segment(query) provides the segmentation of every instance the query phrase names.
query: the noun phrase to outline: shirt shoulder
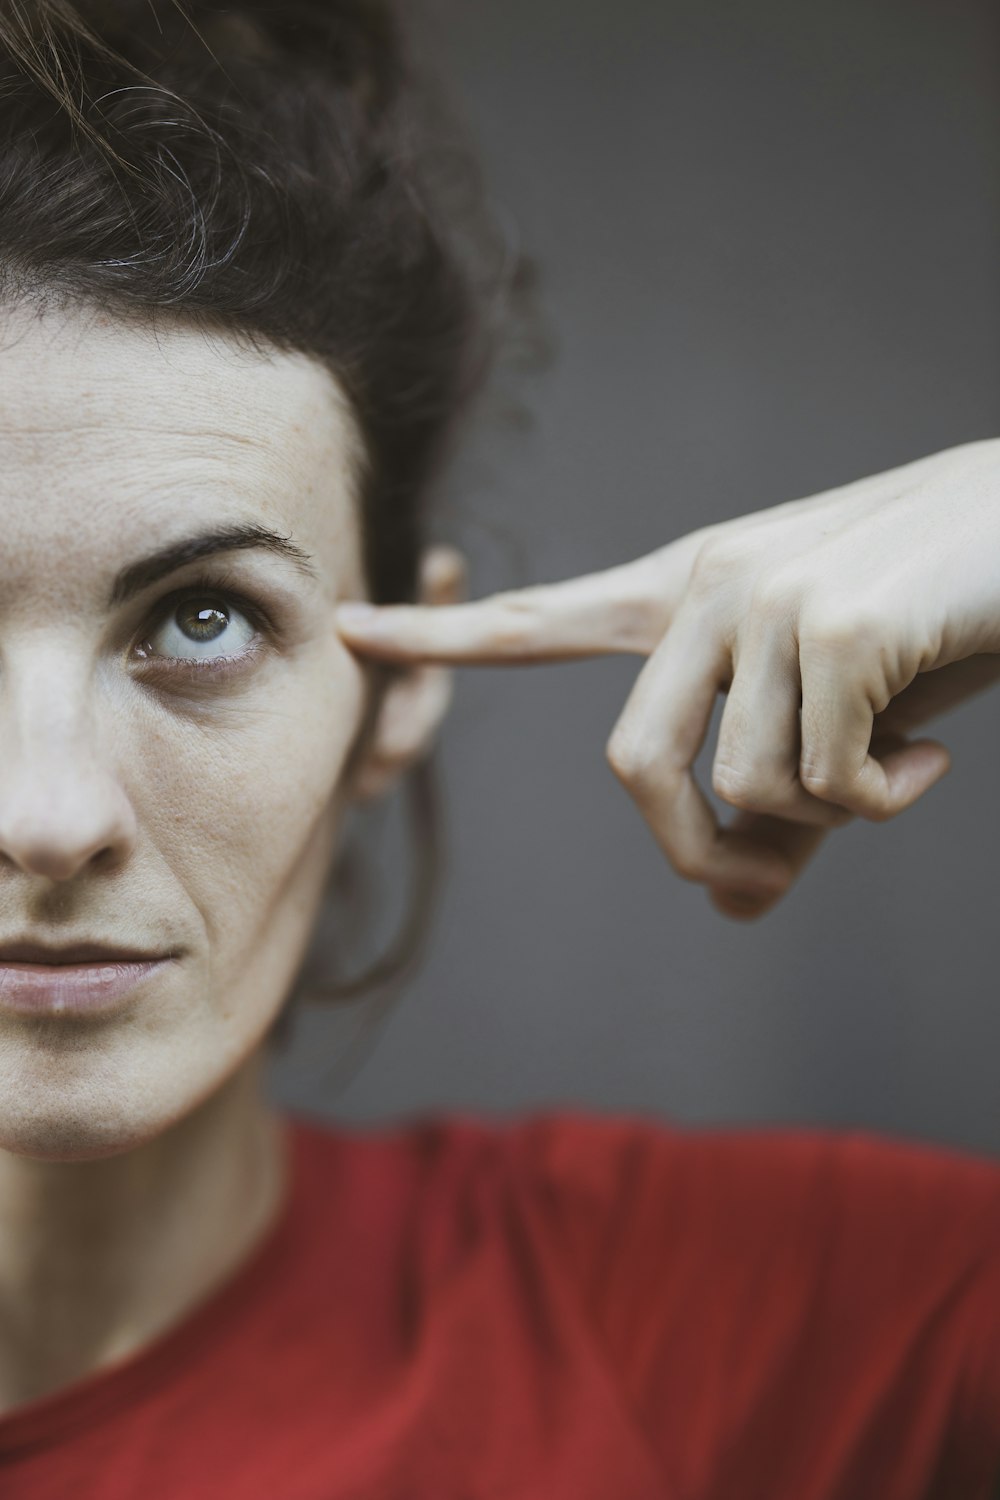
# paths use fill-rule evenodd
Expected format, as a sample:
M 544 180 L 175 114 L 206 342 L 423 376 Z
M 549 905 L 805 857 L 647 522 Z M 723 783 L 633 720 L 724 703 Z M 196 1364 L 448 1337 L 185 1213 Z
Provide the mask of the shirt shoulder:
M 940 1494 L 987 1495 L 984 1476 L 1000 1474 L 1000 1161 L 947 1148 L 860 1131 L 779 1128 L 684 1128 L 644 1115 L 541 1110 L 510 1124 L 503 1140 L 509 1173 L 555 1250 L 586 1317 L 648 1432 L 663 1430 L 663 1412 L 687 1408 L 691 1427 L 714 1425 L 717 1451 L 729 1451 L 752 1473 L 776 1464 L 775 1493 L 798 1463 L 812 1486 L 824 1461 L 839 1481 L 867 1448 L 886 1451 L 886 1496 L 912 1462 L 916 1495 L 917 1472 L 947 1475 Z
M 583 1279 L 593 1281 L 604 1260 L 618 1249 L 656 1266 L 666 1245 L 682 1258 L 695 1252 L 700 1262 L 707 1255 L 717 1271 L 765 1254 L 771 1266 L 776 1255 L 795 1267 L 794 1252 L 810 1242 L 820 1247 L 826 1266 L 858 1271 L 855 1287 L 910 1268 L 919 1280 L 932 1262 L 972 1267 L 1000 1252 L 1000 1159 L 867 1132 L 777 1127 L 685 1127 L 642 1114 L 603 1115 L 575 1110 L 540 1110 L 505 1125 L 503 1146 L 512 1172 L 549 1215 L 551 1228 Z

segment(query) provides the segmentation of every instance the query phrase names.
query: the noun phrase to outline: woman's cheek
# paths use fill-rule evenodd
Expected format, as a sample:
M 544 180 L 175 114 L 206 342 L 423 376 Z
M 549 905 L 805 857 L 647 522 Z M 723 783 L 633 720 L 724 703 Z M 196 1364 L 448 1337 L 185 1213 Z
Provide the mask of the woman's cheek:
M 267 922 L 271 909 L 296 882 L 297 866 L 311 885 L 322 878 L 322 850 L 330 850 L 339 817 L 339 789 L 348 753 L 360 726 L 364 700 L 364 679 L 356 659 L 338 644 L 335 654 L 327 655 L 325 670 L 299 671 L 284 682 L 275 672 L 261 694 L 250 692 L 212 712 L 201 710 L 195 723 L 180 715 L 166 716 L 151 739 L 146 735 L 143 762 L 156 770 L 147 791 L 152 835 L 160 854 L 199 913 L 210 945 L 246 942 L 250 933 Z

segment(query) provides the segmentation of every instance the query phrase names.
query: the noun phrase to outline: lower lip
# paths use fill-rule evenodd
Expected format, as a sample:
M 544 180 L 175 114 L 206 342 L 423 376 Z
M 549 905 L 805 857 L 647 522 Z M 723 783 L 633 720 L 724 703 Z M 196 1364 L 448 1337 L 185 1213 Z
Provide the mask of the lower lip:
M 146 961 L 98 962 L 61 965 L 49 965 L 0 961 L 0 1011 L 49 1016 L 98 1016 L 114 1012 L 147 980 L 168 965 L 169 959 Z

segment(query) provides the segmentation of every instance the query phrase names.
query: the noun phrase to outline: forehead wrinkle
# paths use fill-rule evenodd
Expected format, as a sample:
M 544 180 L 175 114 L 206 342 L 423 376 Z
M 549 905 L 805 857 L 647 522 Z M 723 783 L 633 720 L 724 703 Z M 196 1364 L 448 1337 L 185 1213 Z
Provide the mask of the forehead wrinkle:
M 269 451 L 272 445 L 258 437 L 217 429 L 188 429 L 164 425 L 128 424 L 116 421 L 110 431 L 148 436 L 158 434 L 211 439 L 215 441 L 228 442 Z M 22 423 L 7 428 L 0 419 L 0 434 L 15 442 L 20 438 L 41 436 L 75 438 L 81 433 L 100 433 L 104 439 L 109 435 L 109 423 L 100 421 L 91 423 L 77 422 L 63 422 L 50 426 L 30 426 Z
M 0 412 L 0 427 L 12 400 L 16 414 L 14 426 L 33 427 L 52 433 L 94 425 L 103 426 L 109 415 L 117 426 L 145 432 L 190 425 L 189 432 L 205 431 L 206 401 L 220 420 L 211 427 L 236 442 L 261 442 L 260 417 L 264 411 L 278 441 L 314 428 L 337 430 L 343 448 L 362 446 L 352 403 L 338 378 L 324 362 L 301 351 L 247 348 L 235 335 L 205 332 L 181 320 L 131 320 L 99 317 L 85 306 L 40 318 L 30 316 L 14 344 L 0 337 L 0 378 L 11 365 L 19 378 L 7 388 Z M 0 308 L 0 335 L 19 322 L 13 310 Z M 52 380 L 52 367 L 64 378 Z M 163 397 L 168 409 L 161 417 Z
M 338 427 L 350 426 L 350 405 L 332 372 L 322 362 L 298 352 L 251 353 L 187 327 L 159 332 L 153 342 L 139 330 L 90 325 L 68 345 L 35 323 L 13 347 L 0 344 L 0 376 L 12 367 L 18 379 L 7 383 L 0 413 L 0 426 L 51 432 L 112 425 L 142 431 L 187 427 L 190 432 L 205 431 L 206 403 L 221 420 L 209 430 L 223 430 L 232 440 L 260 441 L 260 419 L 263 414 L 278 434 L 294 426 L 303 431 L 303 416 L 324 426 L 335 413 Z M 12 407 L 13 423 L 6 420 Z
M 0 440 L 17 445 L 23 442 L 29 445 L 39 437 L 47 439 L 47 453 L 62 443 L 76 443 L 96 439 L 102 446 L 118 436 L 189 440 L 228 444 L 269 454 L 279 446 L 287 455 L 289 434 L 293 434 L 300 439 L 295 447 L 301 451 L 301 437 L 308 431 L 322 428 L 308 429 L 300 422 L 292 422 L 288 414 L 267 412 L 266 417 L 273 420 L 273 427 L 261 429 L 259 415 L 252 430 L 239 430 L 238 426 L 204 425 L 204 402 L 198 403 L 195 422 L 188 426 L 183 420 L 183 413 L 173 412 L 162 420 L 130 421 L 122 417 L 120 399 L 109 414 L 101 414 L 89 421 L 76 414 L 91 394 L 84 393 L 75 399 L 73 414 L 55 413 L 51 422 L 14 420 L 4 421 L 7 412 L 0 408 Z M 246 406 L 233 413 L 243 422 L 247 421 Z
M 45 513 L 48 509 L 58 527 L 58 512 L 67 501 L 74 506 L 80 534 L 94 533 L 102 512 L 119 510 L 122 521 L 155 526 L 173 521 L 178 505 L 193 502 L 196 519 L 204 519 L 204 511 L 255 500 L 280 516 L 290 496 L 307 486 L 315 468 L 303 455 L 296 461 L 267 444 L 236 444 L 214 432 L 193 438 L 150 435 L 141 445 L 130 434 L 101 432 L 96 438 L 48 444 L 15 453 L 0 437 L 0 493 L 21 509 L 22 518 L 39 537 L 49 530 Z M 38 498 L 27 513 L 22 507 L 26 496 L 50 497 L 48 506 Z
M 105 600 L 112 575 L 132 559 L 155 550 L 157 542 L 175 535 L 255 520 L 279 532 L 295 536 L 320 565 L 319 589 L 329 603 L 361 579 L 358 540 L 351 522 L 353 509 L 343 464 L 322 469 L 313 461 L 294 472 L 273 448 L 238 449 L 218 443 L 214 433 L 178 451 L 162 441 L 142 456 L 141 468 L 128 445 L 129 464 L 123 466 L 120 445 L 85 456 L 64 449 L 53 488 L 53 464 L 47 464 L 52 504 L 19 504 L 13 514 L 8 508 L 8 547 L 0 550 L 0 578 L 9 603 L 49 600 L 90 612 L 95 600 Z M 17 491 L 27 495 L 32 475 L 7 473 L 0 485 L 12 501 Z
M 365 467 L 364 443 L 352 403 L 335 375 L 323 363 L 301 353 L 278 351 L 264 358 L 187 327 L 161 331 L 153 344 L 138 330 L 89 324 L 66 342 L 60 331 L 30 325 L 16 345 L 0 344 L 0 493 L 27 555 L 67 554 L 61 566 L 101 551 L 123 562 L 127 532 L 130 551 L 183 522 L 182 513 L 162 509 L 181 499 L 192 520 L 225 519 L 234 505 L 251 506 L 277 528 L 301 536 L 309 550 L 328 557 L 331 576 L 360 568 L 358 498 Z M 75 525 L 78 536 L 68 552 L 64 540 Z M 48 490 L 52 506 L 34 501 Z M 76 324 L 70 315 L 65 325 L 72 336 Z
M 258 417 L 251 431 L 246 404 L 229 404 L 237 426 L 204 425 L 204 401 L 191 401 L 193 424 L 185 424 L 183 409 L 133 422 L 122 416 L 120 405 L 88 422 L 78 406 L 67 420 L 6 422 L 0 410 L 0 443 L 20 459 L 79 472 L 82 460 L 99 471 L 108 465 L 185 467 L 192 462 L 229 468 L 241 453 L 259 461 L 286 489 L 289 483 L 307 485 L 320 478 L 327 482 L 335 472 L 342 476 L 349 496 L 357 495 L 364 468 L 364 453 L 354 417 L 331 383 L 331 402 L 311 400 L 295 412 L 273 407 Z M 84 393 L 79 402 L 84 405 L 91 393 Z

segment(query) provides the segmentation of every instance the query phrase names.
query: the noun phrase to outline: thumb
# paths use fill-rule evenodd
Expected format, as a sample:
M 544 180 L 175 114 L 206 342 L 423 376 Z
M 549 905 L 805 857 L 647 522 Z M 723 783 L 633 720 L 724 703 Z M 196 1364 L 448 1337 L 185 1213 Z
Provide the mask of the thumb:
M 898 811 L 910 806 L 951 770 L 951 753 L 945 745 L 931 738 L 923 738 L 911 741 L 899 733 L 884 733 L 872 739 L 870 754 L 881 763 L 893 792 L 893 803 Z

